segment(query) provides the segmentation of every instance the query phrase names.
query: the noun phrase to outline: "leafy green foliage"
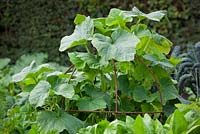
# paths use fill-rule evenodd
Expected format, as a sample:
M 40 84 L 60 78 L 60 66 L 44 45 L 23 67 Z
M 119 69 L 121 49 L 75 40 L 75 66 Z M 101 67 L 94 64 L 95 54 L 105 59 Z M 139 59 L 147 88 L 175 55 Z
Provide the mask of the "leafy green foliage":
M 134 134 L 172 134 L 170 133 L 176 134 L 183 133 L 192 134 L 199 133 L 200 131 L 200 125 L 199 118 L 196 118 L 193 120 L 191 122 L 189 118 L 187 118 L 187 113 L 183 112 L 184 111 L 175 110 L 173 114 L 171 114 L 169 118 L 167 120 L 164 125 L 158 120 L 154 120 L 147 114 L 145 114 L 143 118 L 139 115 L 134 119 L 129 116 L 126 116 L 126 120 L 125 121 L 119 120 L 115 120 L 109 123 L 107 120 L 103 120 L 97 124 L 83 128 L 79 130 L 79 134 L 100 134 L 104 133 L 104 134 L 108 133 L 117 134 L 121 133 Z M 189 112 L 191 112 L 191 110 L 185 107 L 192 107 L 192 105 L 178 104 L 176 105 L 183 105 L 179 108 L 183 108 L 182 107 Z M 198 113 L 198 117 L 200 115 L 198 111 L 194 113 Z
M 142 110 L 146 109 L 142 103 L 146 102 L 151 109 L 157 111 L 161 110 L 163 105 L 166 105 L 168 100 L 177 99 L 178 93 L 172 81 L 168 72 L 174 68 L 175 63 L 164 56 L 168 54 L 171 48 L 172 44 L 168 39 L 158 33 L 152 32 L 146 24 L 141 23 L 141 19 L 148 19 L 156 21 L 160 21 L 165 15 L 165 11 L 158 11 L 147 14 L 143 13 L 134 7 L 132 11 L 127 11 L 114 8 L 110 10 L 109 15 L 103 18 L 92 18 L 81 15 L 77 15 L 75 22 L 76 25 L 74 33 L 68 36 L 63 37 L 60 48 L 65 48 L 59 51 L 63 51 L 78 45 L 84 45 L 87 52 L 73 52 L 68 54 L 72 63 L 78 71 L 74 73 L 71 81 L 76 82 L 73 85 L 79 97 L 76 104 L 79 110 L 96 110 L 105 109 L 114 110 L 115 105 L 112 100 L 114 100 L 116 83 L 115 84 L 115 79 L 119 79 L 119 110 L 124 110 L 125 103 L 129 103 L 130 110 Z M 95 92 L 98 94 L 105 94 L 94 98 L 88 91 Z M 82 38 L 76 37 L 76 33 L 82 33 Z M 162 106 L 159 105 L 160 97 L 160 93 L 162 96 Z M 113 70 L 116 63 L 116 70 L 118 74 L 117 77 Z M 88 42 L 78 42 L 83 39 Z M 150 91 L 154 87 L 156 88 L 154 92 Z M 90 88 L 85 88 L 85 85 L 89 85 Z M 134 103 L 139 103 L 140 107 L 139 107 Z M 127 26 L 128 22 L 133 25 Z M 74 35 L 76 38 L 71 39 Z M 133 21 L 137 21 L 136 25 Z M 85 32 L 81 32 L 84 28 Z M 129 97 L 129 100 L 124 100 Z
M 103 118 L 102 116 L 94 113 L 78 113 L 71 115 L 67 112 L 76 110 L 131 111 L 163 111 L 163 106 L 167 105 L 169 100 L 174 100 L 179 96 L 170 77 L 170 73 L 176 64 L 165 56 L 170 50 L 172 43 L 165 37 L 152 31 L 148 26 L 140 21 L 145 18 L 156 21 L 160 21 L 163 17 L 163 11 L 158 11 L 147 14 L 133 8 L 133 11 L 128 11 L 117 9 L 112 9 L 107 17 L 103 18 L 92 18 L 81 15 L 77 15 L 74 22 L 76 24 L 74 32 L 70 35 L 62 38 L 59 51 L 64 51 L 79 45 L 84 46 L 87 52 L 72 52 L 68 54 L 73 65 L 65 73 L 61 72 L 51 64 L 44 64 L 38 65 L 33 61 L 23 69 L 12 76 L 12 84 L 17 86 L 19 91 L 14 94 L 17 94 L 11 111 L 20 111 L 16 117 L 15 112 L 7 116 L 8 122 L 4 123 L 12 124 L 11 122 L 13 117 L 18 121 L 27 122 L 15 130 L 21 132 L 26 131 L 32 133 L 65 133 L 74 134 L 84 125 L 83 120 L 87 123 L 95 123 Z M 145 115 L 143 119 L 140 115 L 133 119 L 127 116 L 127 122 L 116 120 L 109 124 L 106 120 L 99 124 L 104 130 L 98 130 L 98 132 L 111 133 L 151 133 L 164 131 L 161 124 L 158 120 L 152 120 L 149 115 Z M 176 111 L 168 121 L 171 126 L 169 128 L 171 132 L 184 131 L 187 129 L 181 129 L 182 126 L 176 125 L 179 120 L 184 122 L 184 128 L 188 126 L 183 114 Z M 21 118 L 23 107 L 28 107 L 28 118 Z M 115 91 L 119 87 L 117 102 Z M 14 130 L 12 126 L 8 131 L 4 129 L 4 132 L 10 132 Z M 106 115 L 108 119 L 112 120 L 113 115 Z M 98 128 L 92 129 L 90 130 L 95 132 Z M 160 114 L 158 115 L 153 118 L 157 118 Z M 34 115 L 32 119 L 30 115 Z
M 56 66 L 58 70 L 62 70 L 62 67 L 52 63 L 46 64 L 39 66 L 44 60 L 46 58 L 46 54 L 38 53 L 40 54 L 26 55 L 22 56 L 19 60 L 17 60 L 15 65 L 5 65 L 10 61 L 7 59 L 2 59 L 2 67 L 0 71 L 0 107 L 1 105 L 0 114 L 1 112 L 0 121 L 0 133 L 22 133 L 26 132 L 35 133 L 44 133 L 44 131 L 39 129 L 38 123 L 36 123 L 37 111 L 35 107 L 39 108 L 45 105 L 46 107 L 46 101 L 49 101 L 48 98 L 51 92 L 50 88 L 54 86 L 55 83 L 51 82 L 52 86 L 47 82 L 50 81 L 59 75 L 64 74 L 58 71 L 52 72 Z M 71 85 L 65 84 L 63 85 L 69 85 L 63 87 L 69 88 L 70 93 L 66 94 L 62 90 L 63 86 L 60 83 L 60 87 L 54 88 L 53 93 L 59 96 L 63 94 L 66 98 L 71 98 L 73 95 L 73 89 Z M 48 73 L 46 76 L 49 79 L 39 81 L 43 73 Z M 12 77 L 13 73 L 18 73 Z M 21 72 L 18 71 L 25 67 Z M 13 81 L 19 82 L 14 84 Z M 32 62 L 28 60 L 36 60 Z M 51 106 L 52 109 L 55 106 Z

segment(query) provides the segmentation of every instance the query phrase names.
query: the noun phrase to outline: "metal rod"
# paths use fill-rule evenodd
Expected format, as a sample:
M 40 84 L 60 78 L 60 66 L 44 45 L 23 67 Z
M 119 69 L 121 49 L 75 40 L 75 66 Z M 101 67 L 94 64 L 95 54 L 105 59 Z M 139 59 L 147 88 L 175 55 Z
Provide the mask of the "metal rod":
M 75 66 L 73 64 L 71 65 L 70 66 L 64 73 L 65 74 L 67 74 L 70 70 L 71 69 Z
M 147 70 L 154 80 L 157 86 L 160 98 L 160 101 L 161 111 L 163 111 L 163 103 L 162 94 L 160 84 L 158 79 L 156 75 L 154 75 L 153 71 L 150 69 L 140 57 L 136 56 L 136 57 L 138 60 L 140 62 L 144 65 Z M 164 112 L 162 112 L 160 116 L 160 120 L 162 123 L 163 119 L 163 114 L 162 113 Z
M 114 73 L 115 87 L 115 99 L 116 103 L 115 108 L 115 112 L 118 113 L 118 86 L 117 73 L 116 67 L 114 59 L 113 58 L 112 62 L 114 66 Z
M 70 76 L 67 83 L 69 83 L 70 82 L 72 77 L 73 77 L 73 75 L 76 70 L 76 68 L 74 68 L 71 75 Z
M 81 112 L 90 113 L 107 113 L 122 114 L 152 114 L 159 113 L 163 113 L 163 111 L 158 111 L 144 112 L 128 112 L 114 111 L 100 111 L 86 110 L 65 110 L 65 112 L 78 113 L 83 113 Z

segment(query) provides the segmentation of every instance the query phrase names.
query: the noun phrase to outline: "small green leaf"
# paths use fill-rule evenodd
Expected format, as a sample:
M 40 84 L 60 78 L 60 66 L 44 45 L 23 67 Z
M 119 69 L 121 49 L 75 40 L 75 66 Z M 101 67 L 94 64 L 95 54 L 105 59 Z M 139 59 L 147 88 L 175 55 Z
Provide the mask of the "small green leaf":
M 85 62 L 78 57 L 77 58 L 78 53 L 74 52 L 76 53 L 68 53 L 68 55 L 70 59 L 70 61 L 74 64 L 72 65 L 76 65 L 74 66 L 79 70 L 83 70 L 85 68 L 86 64 Z
M 81 53 L 75 52 L 73 53 L 68 53 L 69 57 L 70 57 L 70 61 L 74 64 L 77 69 L 82 70 L 86 67 L 87 64 L 88 66 L 88 67 L 92 69 L 96 69 L 100 67 L 99 60 L 97 56 L 89 53 Z
M 75 92 L 72 85 L 65 83 L 64 84 L 58 85 L 55 89 L 55 94 L 60 95 L 66 98 L 71 99 L 73 96 Z
M 138 25 L 134 25 L 131 27 L 131 31 L 133 31 L 137 37 L 141 38 L 146 36 L 150 36 L 153 34 L 150 32 L 151 31 L 147 29 L 147 25 L 143 24 L 136 24 Z
M 94 24 L 95 28 L 99 30 L 99 32 L 104 34 L 108 33 L 112 31 L 112 29 L 108 29 L 110 28 L 106 27 L 105 20 L 107 19 L 103 18 L 96 18 L 98 19 L 94 19 Z
M 2 69 L 9 64 L 10 60 L 9 58 L 3 58 L 1 59 L 0 60 L 0 69 Z
M 135 120 L 133 126 L 133 128 L 134 134 L 145 134 L 144 126 L 142 118 L 140 115 L 138 115 Z
M 128 132 L 129 128 L 127 128 L 125 122 L 119 120 L 115 120 L 111 122 L 106 129 L 105 128 L 104 134 L 124 134 Z
M 69 36 L 66 36 L 61 39 L 61 44 L 59 50 L 60 52 L 61 50 L 61 52 L 66 50 L 67 49 L 80 45 L 85 44 L 86 44 L 88 39 L 89 41 L 91 37 L 92 37 L 94 28 L 93 21 L 93 20 L 89 18 L 91 17 L 87 17 L 85 20 L 80 23 L 81 24 L 76 25 L 74 32 Z
M 153 134 L 154 129 L 153 125 L 153 121 L 149 115 L 147 114 L 145 114 L 143 118 L 144 127 L 145 133 L 146 134 Z
M 127 74 L 128 73 L 130 73 L 134 71 L 133 65 L 134 66 L 132 62 L 116 62 L 117 71 L 118 70 L 121 72 L 123 72 Z
M 102 109 L 106 108 L 106 103 L 104 99 L 102 98 L 96 98 L 85 97 L 81 98 L 77 103 L 77 107 L 78 105 L 79 110 L 95 110 Z
M 140 81 L 146 78 L 151 78 L 151 77 L 148 72 L 144 65 L 139 62 L 135 62 L 137 63 L 134 69 L 134 71 L 133 75 L 136 80 Z
M 127 127 L 132 129 L 134 124 L 134 120 L 135 121 L 132 117 L 128 116 L 126 116 L 126 125 Z
M 154 133 L 157 134 L 165 134 L 163 127 L 160 121 L 156 119 L 154 122 Z
M 120 75 L 118 78 L 118 82 L 119 88 L 118 86 L 119 90 L 123 93 L 126 93 L 128 96 L 130 94 L 130 90 L 128 89 L 129 87 L 129 81 L 127 75 Z
M 84 20 L 85 22 L 86 16 L 79 14 L 77 14 L 75 19 L 74 22 L 76 25 L 82 23 Z
M 141 102 L 147 99 L 148 97 L 148 91 L 142 86 L 138 86 L 134 88 L 133 93 L 133 97 L 136 102 Z
M 60 113 L 55 113 L 57 112 L 48 111 L 50 112 L 39 112 L 38 116 L 37 117 L 37 123 L 39 124 L 40 128 L 40 130 L 43 130 L 48 133 L 50 131 L 57 130 L 59 132 L 63 132 L 61 131 L 66 130 L 70 133 L 68 134 L 76 134 L 77 131 L 82 127 L 83 127 L 83 122 L 80 120 L 74 117 L 67 113 L 61 111 Z
M 153 65 L 161 65 L 166 67 L 173 68 L 174 66 L 174 65 L 170 63 L 167 59 L 168 58 L 165 58 L 161 60 L 159 58 L 157 55 L 149 54 L 147 54 L 143 56 L 144 58 L 145 59 L 151 61 L 152 61 Z
M 46 81 L 43 80 L 39 82 L 30 93 L 29 100 L 30 104 L 32 104 L 36 106 L 34 107 L 39 107 L 44 105 L 45 104 L 45 100 L 49 95 L 49 90 L 51 87 L 51 85 Z
M 105 36 L 101 34 L 95 34 L 93 39 L 92 42 L 92 43 L 99 53 L 100 57 L 101 55 L 103 59 L 108 60 L 114 59 L 118 61 L 131 61 L 134 59 L 134 55 L 136 51 L 135 48 L 136 46 L 139 42 L 139 40 L 135 35 L 124 30 L 116 30 L 116 31 L 112 33 L 111 38 L 107 36 Z
M 101 98 L 105 96 L 105 93 L 101 91 L 93 85 L 92 85 L 88 83 L 84 85 L 83 85 L 81 89 L 82 90 L 86 92 L 86 94 L 93 98 Z

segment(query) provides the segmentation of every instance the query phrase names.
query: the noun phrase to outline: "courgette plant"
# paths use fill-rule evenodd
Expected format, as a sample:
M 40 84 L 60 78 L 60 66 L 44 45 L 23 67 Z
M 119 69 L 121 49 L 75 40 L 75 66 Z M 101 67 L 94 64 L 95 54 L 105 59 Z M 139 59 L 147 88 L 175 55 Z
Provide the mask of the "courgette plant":
M 146 14 L 134 7 L 131 11 L 126 11 L 114 8 L 112 9 L 107 17 L 97 18 L 92 18 L 78 14 L 73 22 L 76 24 L 74 32 L 70 35 L 62 38 L 59 51 L 66 51 L 74 47 L 81 46 L 87 51 L 83 52 L 69 52 L 68 55 L 72 64 L 73 64 L 65 73 L 57 71 L 57 68 L 53 68 L 48 64 L 44 64 L 35 67 L 34 62 L 17 74 L 13 75 L 13 82 L 17 82 L 23 91 L 18 96 L 17 105 L 28 105 L 33 107 L 36 118 L 35 122 L 29 123 L 30 131 L 36 131 L 36 127 L 42 132 L 57 132 L 67 131 L 71 134 L 76 133 L 78 129 L 83 126 L 83 119 L 87 123 L 94 123 L 106 118 L 112 120 L 113 115 L 103 114 L 103 111 L 128 112 L 138 111 L 147 112 L 153 111 L 162 112 L 168 101 L 176 98 L 178 93 L 170 77 L 170 72 L 178 62 L 173 58 L 168 59 L 165 55 L 169 53 L 172 44 L 168 39 L 152 30 L 146 25 L 141 22 L 146 19 L 158 22 L 165 16 L 166 11 L 158 11 Z M 73 110 L 86 111 L 102 111 L 102 113 L 76 113 L 70 114 Z
M 61 52 L 77 46 L 84 46 L 87 52 L 72 52 L 68 53 L 70 60 L 77 70 L 77 74 L 81 74 L 82 80 L 78 81 L 79 76 L 75 74 L 73 81 L 79 82 L 74 87 L 78 87 L 80 99 L 78 100 L 77 105 L 79 110 L 91 110 L 104 109 L 113 110 L 113 99 L 115 88 L 119 89 L 119 101 L 117 105 L 120 111 L 135 111 L 139 110 L 143 111 L 150 110 L 162 110 L 162 106 L 159 105 L 159 100 L 164 106 L 168 100 L 175 99 L 177 95 L 177 91 L 169 77 L 170 71 L 178 61 L 173 58 L 167 59 L 165 55 L 169 53 L 172 44 L 168 39 L 152 30 L 146 25 L 141 22 L 145 19 L 148 19 L 154 21 L 160 21 L 164 16 L 166 12 L 164 11 L 158 11 L 146 14 L 141 12 L 135 7 L 130 11 L 126 11 L 114 8 L 112 9 L 107 17 L 99 18 L 92 18 L 81 15 L 77 15 L 74 21 L 76 25 L 74 32 L 70 35 L 62 38 L 60 47 L 59 49 Z

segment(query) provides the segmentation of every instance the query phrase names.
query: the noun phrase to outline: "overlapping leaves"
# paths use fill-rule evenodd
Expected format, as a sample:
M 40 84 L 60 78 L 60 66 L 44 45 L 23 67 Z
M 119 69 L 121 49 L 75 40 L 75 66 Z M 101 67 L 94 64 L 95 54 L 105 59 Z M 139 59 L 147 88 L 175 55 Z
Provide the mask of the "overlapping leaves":
M 184 114 L 178 110 L 174 110 L 176 111 L 169 117 L 164 125 L 159 121 L 158 120 L 154 120 L 147 114 L 145 114 L 143 118 L 139 115 L 134 119 L 128 116 L 127 116 L 125 121 L 117 120 L 117 119 L 109 123 L 108 121 L 104 120 L 95 125 L 86 127 L 87 128 L 82 128 L 79 132 L 79 134 L 101 134 L 101 133 L 105 134 L 109 133 L 116 134 L 120 133 L 135 134 L 176 134 L 183 133 L 192 134 L 196 134 L 200 132 L 200 123 L 199 119 L 193 120 L 192 124 L 188 124 L 188 120 L 186 119 Z
M 165 16 L 165 11 L 158 11 L 146 14 L 134 7 L 131 11 L 125 11 L 118 9 L 112 9 L 107 17 L 103 18 L 92 19 L 83 15 L 78 14 L 74 21 L 76 25 L 74 32 L 70 35 L 62 38 L 59 50 L 61 52 L 83 44 L 88 52 L 72 52 L 68 54 L 72 63 L 75 67 L 72 72 L 65 74 L 56 71 L 46 64 L 35 67 L 34 62 L 17 74 L 13 75 L 13 82 L 18 82 L 23 89 L 19 96 L 21 98 L 19 102 L 22 104 L 26 101 L 36 109 L 42 110 L 38 113 L 37 120 L 38 126 L 41 131 L 46 133 L 55 132 L 61 132 L 68 131 L 68 133 L 73 134 L 82 126 L 82 121 L 62 111 L 67 109 L 80 110 L 106 110 L 104 109 L 114 110 L 116 105 L 115 94 L 115 88 L 119 85 L 118 100 L 118 106 L 119 110 L 143 110 L 149 107 L 153 110 L 160 111 L 160 102 L 159 90 L 163 96 L 163 105 L 167 104 L 167 101 L 176 98 L 178 93 L 171 80 L 167 69 L 173 67 L 171 63 L 165 56 L 170 50 L 172 43 L 163 36 L 152 31 L 144 24 L 138 23 L 145 19 L 149 19 L 155 21 L 159 21 Z M 104 121 L 94 126 L 82 130 L 79 132 L 92 133 L 162 133 L 166 130 L 158 120 L 153 121 L 149 115 L 145 115 L 144 118 L 138 115 L 135 120 L 127 116 L 126 122 L 116 120 L 111 123 Z M 173 124 L 171 129 L 169 126 L 170 131 L 176 132 L 181 130 L 181 127 L 176 124 L 178 120 L 185 122 L 183 115 L 177 116 L 177 111 L 167 124 Z M 130 26 L 126 24 L 133 21 L 134 18 L 139 19 L 137 24 Z M 89 117 L 80 117 L 86 121 Z M 128 108 L 124 108 L 125 103 Z M 188 123 L 184 123 L 185 128 Z M 103 128 L 103 130 L 98 130 L 98 128 Z M 157 84 L 161 87 L 158 89 Z M 155 91 L 151 90 L 155 87 Z M 48 110 L 43 112 L 43 109 Z M 79 117 L 82 114 L 77 114 Z M 68 79 L 66 84 L 66 78 Z M 119 83 L 117 84 L 117 79 Z

